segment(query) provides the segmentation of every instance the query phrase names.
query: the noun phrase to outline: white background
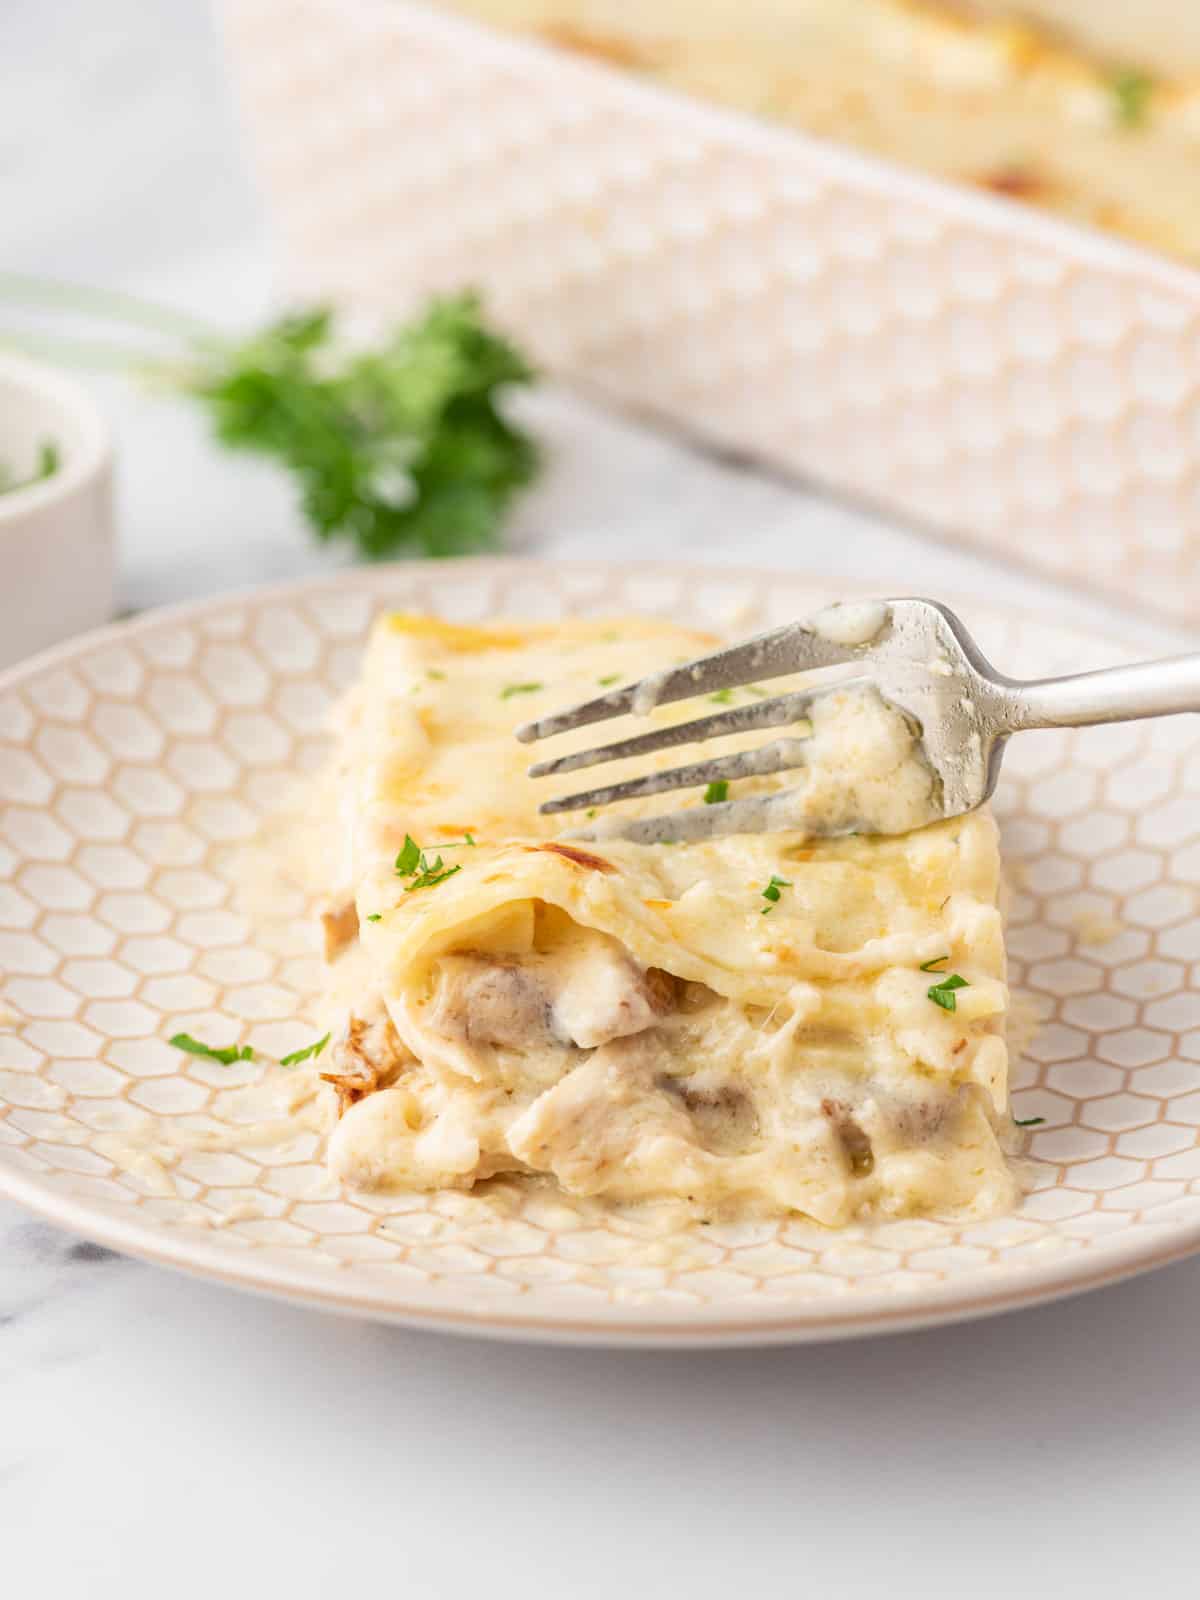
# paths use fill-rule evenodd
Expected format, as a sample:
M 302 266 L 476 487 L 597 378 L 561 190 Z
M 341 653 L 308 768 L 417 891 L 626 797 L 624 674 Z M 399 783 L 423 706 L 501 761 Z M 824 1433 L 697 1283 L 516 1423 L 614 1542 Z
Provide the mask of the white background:
M 100 1253 L 0 1203 L 0 1589 L 16 1598 L 387 1595 L 392 1597 L 726 1595 L 1126 1596 L 1194 1590 L 1200 1264 L 1189 1264 L 1054 1307 L 953 1329 L 837 1347 L 683 1355 L 539 1349 L 412 1334 L 257 1301 Z M 274 263 L 201 0 L 7 0 L 0 4 L 0 266 L 138 289 L 236 326 L 269 304 Z M 649 555 L 788 566 L 877 580 L 880 589 L 978 595 L 1112 627 L 1106 608 L 811 496 L 794 484 L 716 460 L 547 388 L 529 408 L 553 460 L 510 531 L 514 550 L 633 559 Z M 117 433 L 121 455 L 122 605 L 136 608 L 315 570 L 340 558 L 311 549 L 285 488 L 268 468 L 215 455 L 186 405 L 109 378 L 94 381 Z M 1120 619 L 1123 630 L 1166 652 L 1179 637 L 1144 620 Z

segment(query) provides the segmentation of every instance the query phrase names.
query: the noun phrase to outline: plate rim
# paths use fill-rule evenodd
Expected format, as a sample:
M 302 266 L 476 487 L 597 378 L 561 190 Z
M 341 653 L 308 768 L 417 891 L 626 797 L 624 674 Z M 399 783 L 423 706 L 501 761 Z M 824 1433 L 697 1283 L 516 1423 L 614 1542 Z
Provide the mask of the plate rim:
M 1021 1264 L 992 1271 L 992 1285 L 973 1272 L 910 1292 L 864 1289 L 774 1312 L 759 1306 L 711 1304 L 701 1309 L 618 1302 L 602 1316 L 566 1304 L 526 1315 L 499 1302 L 470 1309 L 441 1303 L 437 1296 L 371 1281 L 351 1288 L 354 1262 L 345 1262 L 346 1281 L 335 1285 L 298 1263 L 255 1260 L 252 1271 L 238 1272 L 229 1252 L 214 1241 L 171 1235 L 167 1226 L 125 1217 L 94 1201 L 61 1192 L 5 1160 L 0 1147 L 0 1194 L 52 1223 L 130 1255 L 229 1287 L 323 1310 L 441 1332 L 547 1343 L 635 1347 L 740 1347 L 821 1342 L 941 1326 L 1053 1302 L 1181 1261 L 1200 1251 L 1200 1222 L 1164 1218 L 1154 1224 L 1161 1247 L 1142 1236 L 1106 1238 L 1033 1267 Z M 54 645 L 0 672 L 0 694 L 103 647 L 176 622 L 197 621 L 242 605 L 287 602 L 332 589 L 380 593 L 416 570 L 510 579 L 524 570 L 611 576 L 616 562 L 504 556 L 390 563 L 250 586 L 149 610 Z M 756 582 L 779 581 L 820 592 L 879 594 L 879 584 L 777 566 L 623 560 L 620 569 L 675 578 L 692 574 Z M 1086 623 L 1059 623 L 1039 615 L 1036 621 L 1112 645 L 1129 647 L 1116 630 Z M 996 619 L 1029 620 L 1028 613 L 984 597 L 950 596 L 950 604 L 977 604 Z

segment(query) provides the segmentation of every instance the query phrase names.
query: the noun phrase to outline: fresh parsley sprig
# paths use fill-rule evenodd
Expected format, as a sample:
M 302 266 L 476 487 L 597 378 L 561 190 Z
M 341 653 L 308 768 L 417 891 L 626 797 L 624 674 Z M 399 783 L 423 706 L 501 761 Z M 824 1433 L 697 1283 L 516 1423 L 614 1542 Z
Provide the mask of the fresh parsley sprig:
M 709 805 L 722 803 L 726 801 L 728 797 L 729 784 L 727 780 L 714 780 L 707 785 L 703 797 L 704 804 Z
M 339 338 L 334 311 L 325 305 L 276 318 L 248 339 L 229 339 L 190 316 L 115 292 L 0 273 L 0 299 L 55 311 L 80 312 L 170 343 L 139 350 L 123 346 L 6 331 L 0 343 L 72 362 L 139 373 L 195 398 L 208 413 L 221 444 L 278 461 L 298 486 L 303 514 L 320 540 L 346 540 L 371 561 L 411 551 L 442 557 L 496 546 L 500 525 L 515 495 L 536 475 L 539 453 L 531 437 L 502 413 L 502 394 L 533 382 L 534 371 L 513 345 L 486 324 L 478 298 L 470 292 L 435 300 L 415 319 L 395 327 L 378 343 L 356 348 Z

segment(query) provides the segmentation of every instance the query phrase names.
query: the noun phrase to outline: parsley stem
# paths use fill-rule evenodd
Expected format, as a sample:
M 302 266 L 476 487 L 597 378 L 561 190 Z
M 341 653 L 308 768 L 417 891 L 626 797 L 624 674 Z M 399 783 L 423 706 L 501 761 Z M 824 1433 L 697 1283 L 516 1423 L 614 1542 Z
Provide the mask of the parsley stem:
M 9 328 L 0 330 L 0 347 L 17 353 L 67 366 L 89 370 L 116 370 L 124 372 L 153 367 L 152 359 L 148 353 L 101 341 L 66 339 L 59 336 Z
M 110 318 L 190 340 L 221 340 L 220 332 L 211 325 L 189 313 L 148 301 L 121 291 L 49 279 L 13 272 L 0 272 L 0 297 L 15 302 L 68 310 Z

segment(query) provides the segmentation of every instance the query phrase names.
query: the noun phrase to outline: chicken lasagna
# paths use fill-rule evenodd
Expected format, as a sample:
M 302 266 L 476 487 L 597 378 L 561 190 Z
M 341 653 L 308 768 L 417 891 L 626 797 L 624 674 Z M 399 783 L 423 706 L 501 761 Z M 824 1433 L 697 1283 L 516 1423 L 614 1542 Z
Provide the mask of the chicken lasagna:
M 1006 1003 L 996 828 L 986 811 L 934 823 L 935 783 L 906 718 L 870 693 L 831 692 L 793 732 L 811 751 L 800 772 L 745 779 L 735 789 L 767 793 L 789 786 L 800 798 L 790 829 L 653 845 L 604 836 L 601 818 L 581 840 L 538 811 L 546 785 L 526 775 L 529 751 L 513 738 L 517 724 L 708 651 L 713 639 L 648 620 L 482 629 L 393 614 L 376 623 L 359 681 L 337 709 L 335 754 L 306 797 L 302 860 L 327 936 L 330 1044 L 318 1062 L 335 1117 L 327 1154 L 333 1174 L 352 1187 L 466 1188 L 497 1174 L 542 1174 L 573 1194 L 630 1202 L 671 1197 L 716 1212 L 799 1212 L 826 1225 L 924 1212 L 988 1215 L 1011 1204 L 1015 1186 L 1002 1148 L 1007 1119 Z M 809 830 L 853 823 L 910 831 L 816 837 Z M 662 811 L 662 802 L 643 798 L 610 808 L 624 817 Z M 686 720 L 694 705 L 653 707 L 648 723 Z M 555 753 L 593 743 L 586 728 L 556 740 Z M 720 694 L 735 703 L 760 691 L 754 686 Z M 683 804 L 703 805 L 715 796 L 693 789 Z M 670 751 L 637 766 L 674 764 Z

